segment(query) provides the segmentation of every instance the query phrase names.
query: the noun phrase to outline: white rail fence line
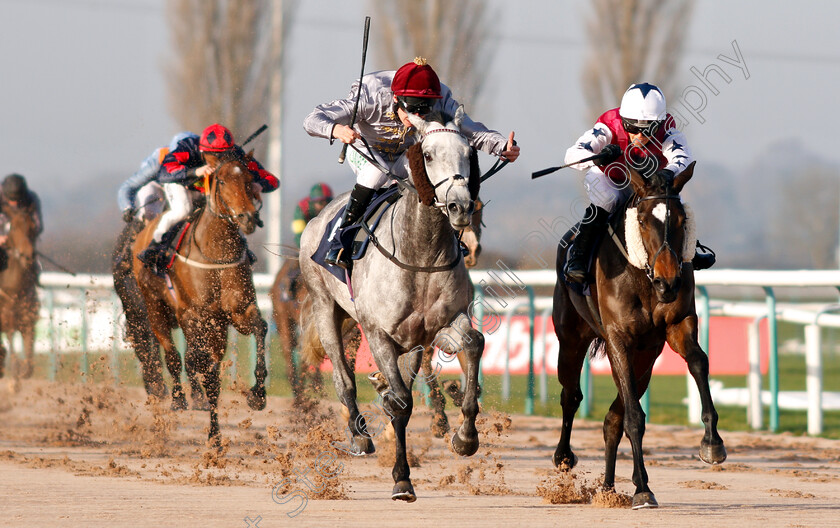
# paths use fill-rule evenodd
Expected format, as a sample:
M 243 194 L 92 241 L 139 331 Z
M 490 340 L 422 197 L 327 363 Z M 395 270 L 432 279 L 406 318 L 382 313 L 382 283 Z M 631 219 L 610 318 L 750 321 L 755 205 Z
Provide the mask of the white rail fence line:
M 769 341 L 771 356 L 770 374 L 771 396 L 770 430 L 778 429 L 778 385 L 776 329 L 776 320 L 804 325 L 805 329 L 808 407 L 808 434 L 822 433 L 822 380 L 821 327 L 840 328 L 840 316 L 829 312 L 840 309 L 836 304 L 825 304 L 808 307 L 776 306 L 774 288 L 831 287 L 840 290 L 840 271 L 817 271 L 705 270 L 694 274 L 698 291 L 698 312 L 706 339 L 701 345 L 708 351 L 707 315 L 751 317 L 756 320 L 750 331 L 748 388 L 749 398 L 747 409 L 749 423 L 756 429 L 762 428 L 761 382 L 758 323 L 763 317 L 770 321 Z M 120 326 L 121 305 L 113 291 L 113 281 L 109 275 L 79 275 L 75 277 L 62 273 L 45 272 L 41 275 L 42 291 L 42 319 L 36 348 L 38 352 L 126 348 Z M 474 270 L 470 272 L 473 282 L 491 295 L 510 294 L 527 285 L 533 287 L 552 287 L 557 277 L 553 270 L 511 270 L 501 267 L 494 270 Z M 705 290 L 709 286 L 744 286 L 764 289 L 766 303 L 710 301 Z M 261 309 L 266 317 L 271 309 L 267 293 L 275 277 L 257 273 L 254 277 Z M 689 392 L 689 420 L 694 423 L 700 423 L 699 397 L 691 377 L 687 376 Z M 550 298 L 537 297 L 535 309 L 544 314 L 550 307 Z M 541 343 L 545 350 L 548 337 L 544 325 Z M 541 388 L 546 386 L 543 373 Z

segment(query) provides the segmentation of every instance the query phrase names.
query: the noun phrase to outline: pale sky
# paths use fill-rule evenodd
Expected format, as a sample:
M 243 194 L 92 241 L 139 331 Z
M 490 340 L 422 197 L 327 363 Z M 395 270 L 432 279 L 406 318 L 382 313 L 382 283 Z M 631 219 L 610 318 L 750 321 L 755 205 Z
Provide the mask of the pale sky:
M 0 127 L 0 176 L 15 171 L 26 175 L 34 189 L 71 188 L 89 180 L 114 187 L 113 208 L 116 216 L 116 188 L 153 149 L 165 143 L 178 128 L 168 115 L 163 67 L 169 40 L 163 0 L 0 0 Z M 826 0 L 795 2 L 698 0 L 690 27 L 685 56 L 678 70 L 685 88 L 697 87 L 688 100 L 698 104 L 697 89 L 705 95 L 704 124 L 692 117 L 684 130 L 699 164 L 695 181 L 702 177 L 702 166 L 725 165 L 737 175 L 779 142 L 797 142 L 824 160 L 840 165 L 836 136 L 835 99 L 840 80 L 840 52 L 837 47 L 840 4 Z M 492 32 L 500 39 L 494 65 L 487 73 L 492 91 L 476 109 L 466 109 L 472 117 L 505 134 L 514 129 L 522 151 L 521 159 L 484 184 L 481 195 L 496 204 L 489 210 L 485 244 L 503 248 L 541 218 L 552 218 L 581 194 L 579 172 L 568 170 L 531 182 L 530 172 L 561 163 L 564 152 L 591 123 L 585 118 L 580 78 L 587 47 L 584 31 L 588 3 L 582 0 L 524 0 L 516 2 L 491 2 L 499 9 Z M 300 123 L 316 104 L 345 96 L 359 69 L 362 25 L 369 8 L 364 0 L 302 0 L 290 41 L 284 128 L 283 182 L 285 217 L 314 181 L 325 180 L 339 192 L 351 189 L 354 180 L 349 168 L 336 164 L 339 147 L 305 135 Z M 709 77 L 720 93 L 713 96 L 688 69 L 692 66 L 702 71 L 716 63 L 732 79 L 728 84 L 714 74 Z M 732 41 L 736 41 L 749 74 L 717 57 L 721 54 L 735 60 Z M 381 36 L 373 13 L 370 48 L 376 47 Z M 370 51 L 367 71 L 400 66 L 379 64 Z M 675 100 L 668 105 L 690 116 Z M 485 169 L 494 161 L 485 155 L 481 163 Z

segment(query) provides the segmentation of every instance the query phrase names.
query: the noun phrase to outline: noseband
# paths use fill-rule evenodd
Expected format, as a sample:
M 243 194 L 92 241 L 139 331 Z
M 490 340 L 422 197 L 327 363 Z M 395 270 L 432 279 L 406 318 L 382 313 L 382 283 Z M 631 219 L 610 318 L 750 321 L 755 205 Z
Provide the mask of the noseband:
M 445 192 L 445 201 L 442 203 L 436 200 L 432 206 L 442 211 L 446 216 L 448 220 L 451 220 L 448 208 L 446 204 L 448 201 L 449 194 L 452 189 L 457 178 L 455 176 L 451 176 L 432 187 L 436 189 L 446 182 L 448 181 L 449 185 Z M 424 135 L 423 139 L 431 134 L 443 132 L 454 133 L 462 137 L 464 137 L 460 131 L 447 128 L 440 128 L 428 132 Z M 463 179 L 463 175 L 458 176 Z
M 208 210 L 216 217 L 227 221 L 232 224 L 236 224 L 237 215 L 233 214 L 232 208 L 226 203 L 224 199 L 218 191 L 218 178 L 214 176 L 212 184 L 208 188 Z M 255 206 L 255 213 L 258 214 L 262 207 L 262 202 L 260 201 L 258 206 Z M 222 208 L 227 211 L 227 214 L 220 212 Z M 214 205 L 219 205 L 218 210 Z M 257 223 L 260 223 L 257 216 Z

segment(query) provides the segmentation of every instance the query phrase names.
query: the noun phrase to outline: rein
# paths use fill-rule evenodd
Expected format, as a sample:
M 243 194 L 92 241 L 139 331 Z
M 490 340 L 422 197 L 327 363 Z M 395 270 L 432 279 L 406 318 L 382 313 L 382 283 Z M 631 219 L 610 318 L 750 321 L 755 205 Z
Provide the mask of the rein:
M 198 251 L 199 255 L 207 262 L 196 261 L 189 258 L 176 251 L 175 257 L 179 260 L 190 266 L 202 269 L 225 269 L 239 266 L 248 260 L 246 246 L 242 246 L 239 256 L 232 260 L 216 260 L 205 255 L 195 237 L 196 231 L 196 224 L 190 225 L 190 247 L 195 247 Z M 226 221 L 232 225 L 236 225 L 236 216 L 232 214 L 231 208 L 218 193 L 218 178 L 213 178 L 212 183 L 206 180 L 207 197 L 208 196 L 206 207 L 199 217 L 208 211 L 215 217 Z M 213 205 L 220 205 L 229 212 L 225 215 Z

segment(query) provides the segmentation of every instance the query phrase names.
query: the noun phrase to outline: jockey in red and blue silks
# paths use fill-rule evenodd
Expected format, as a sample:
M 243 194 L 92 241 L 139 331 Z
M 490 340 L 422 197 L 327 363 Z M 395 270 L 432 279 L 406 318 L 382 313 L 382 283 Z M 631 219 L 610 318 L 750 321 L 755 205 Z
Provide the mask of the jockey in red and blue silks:
M 565 273 L 568 280 L 583 283 L 587 280 L 586 260 L 596 240 L 606 225 L 610 213 L 632 194 L 628 165 L 642 174 L 657 172 L 670 179 L 684 170 L 694 160 L 684 135 L 676 128 L 674 118 L 667 113 L 665 97 L 657 86 L 640 82 L 629 87 L 622 98 L 621 105 L 602 114 L 593 127 L 582 135 L 566 152 L 565 163 L 570 164 L 597 154 L 604 154 L 600 159 L 578 164 L 577 168 L 587 171 L 584 180 L 584 185 L 591 202 L 572 246 L 569 250 Z M 705 255 L 698 255 L 693 261 L 695 269 L 704 269 L 712 265 Z
M 209 164 L 204 154 L 216 155 L 212 158 L 229 151 L 233 151 L 238 155 L 245 157 L 243 150 L 235 144 L 233 134 L 225 126 L 214 124 L 205 129 L 200 137 L 192 136 L 183 139 L 164 157 L 159 171 L 158 180 L 163 186 L 170 209 L 161 216 L 148 248 L 138 255 L 138 259 L 151 268 L 160 271 L 161 257 L 165 252 L 169 240 L 163 240 L 170 229 L 189 215 L 192 210 L 192 201 L 189 190 L 199 190 L 192 186 L 196 179 L 211 174 L 217 167 Z M 279 186 L 279 180 L 254 159 L 247 164 L 254 177 L 255 191 L 269 192 L 276 190 Z

